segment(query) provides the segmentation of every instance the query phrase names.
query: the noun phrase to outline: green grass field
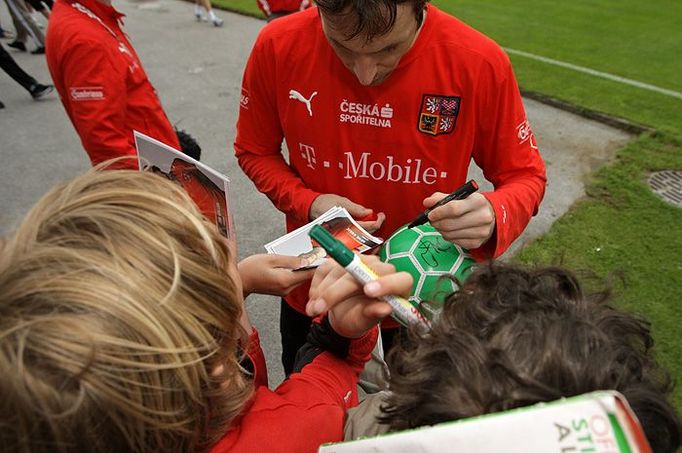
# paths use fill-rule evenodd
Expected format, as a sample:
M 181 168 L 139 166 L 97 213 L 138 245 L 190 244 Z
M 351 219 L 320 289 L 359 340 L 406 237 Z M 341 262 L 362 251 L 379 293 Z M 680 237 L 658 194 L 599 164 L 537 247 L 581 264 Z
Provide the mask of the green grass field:
M 623 283 L 616 288 L 618 304 L 631 311 L 640 313 L 651 321 L 658 355 L 675 377 L 682 376 L 682 337 L 678 333 L 678 324 L 682 319 L 682 307 L 679 303 L 682 286 L 682 209 L 669 206 L 649 191 L 645 182 L 649 172 L 662 169 L 682 169 L 682 99 L 530 59 L 512 53 L 510 57 L 522 89 L 540 93 L 588 110 L 604 113 L 655 129 L 657 133 L 644 135 L 619 152 L 615 160 L 595 174 L 587 189 L 588 196 L 574 205 L 570 212 L 555 224 L 549 233 L 516 256 L 519 261 L 538 263 L 562 263 L 576 269 L 588 270 L 602 276 L 616 273 L 623 276 Z M 581 0 L 575 2 L 529 1 L 508 2 L 498 1 L 476 2 L 472 1 L 434 1 L 436 5 L 487 34 L 507 49 L 518 50 L 682 93 L 682 30 L 679 26 L 682 3 L 658 0 L 644 3 L 630 0 L 593 2 Z M 675 393 L 676 406 L 682 409 L 682 386 L 681 382 Z
M 604 0 L 597 2 L 582 0 L 570 2 L 555 2 L 550 0 L 505 2 L 501 1 L 434 1 L 436 5 L 458 17 L 485 33 L 506 48 L 515 49 L 672 90 L 682 93 L 682 34 L 679 19 L 682 15 L 682 2 L 654 0 L 648 2 Z M 544 93 L 589 109 L 614 115 L 668 132 L 680 133 L 682 129 L 682 99 L 672 97 L 528 59 L 520 56 L 510 55 L 520 84 L 525 89 Z
M 677 92 L 682 92 L 682 27 L 678 25 L 682 12 L 682 2 L 617 0 L 557 2 L 548 0 L 509 2 L 505 1 L 441 0 L 433 3 L 490 36 L 509 51 L 521 88 L 567 102 L 578 108 L 606 114 L 648 127 L 657 132 L 644 134 L 618 153 L 614 161 L 599 170 L 588 184 L 586 197 L 575 204 L 567 215 L 560 219 L 548 234 L 522 251 L 515 259 L 533 263 L 560 263 L 601 276 L 617 273 L 624 278 L 616 288 L 618 304 L 651 320 L 658 355 L 675 377 L 682 376 L 682 336 L 677 333 L 682 316 L 680 297 L 682 290 L 682 209 L 667 205 L 648 190 L 645 180 L 649 172 L 660 169 L 682 170 L 682 99 L 572 70 L 514 54 L 514 49 Z M 254 0 L 217 0 L 215 4 L 260 17 Z M 675 395 L 675 403 L 682 410 L 682 386 L 680 382 Z
M 238 12 L 242 14 L 250 15 L 256 17 L 262 18 L 263 16 L 262 12 L 258 8 L 256 4 L 256 0 L 212 0 L 212 5 L 227 10 Z
M 540 93 L 588 110 L 604 113 L 655 129 L 656 134 L 645 134 L 619 152 L 615 160 L 597 172 L 587 188 L 587 197 L 574 205 L 570 212 L 555 224 L 549 233 L 516 256 L 519 261 L 538 263 L 562 263 L 576 269 L 588 270 L 602 276 L 616 273 L 623 276 L 623 283 L 616 288 L 618 304 L 651 320 L 658 355 L 674 376 L 682 376 L 682 336 L 678 335 L 678 324 L 682 317 L 679 294 L 682 289 L 682 209 L 670 206 L 651 193 L 646 185 L 646 177 L 652 171 L 663 169 L 682 169 L 682 99 L 510 54 L 521 88 Z M 678 19 L 682 14 L 682 3 L 657 0 L 645 3 L 632 1 L 556 2 L 543 0 L 511 2 L 437 1 L 433 3 L 490 36 L 503 46 L 678 92 L 682 92 L 682 32 Z M 681 382 L 675 393 L 675 404 L 682 409 L 682 386 Z

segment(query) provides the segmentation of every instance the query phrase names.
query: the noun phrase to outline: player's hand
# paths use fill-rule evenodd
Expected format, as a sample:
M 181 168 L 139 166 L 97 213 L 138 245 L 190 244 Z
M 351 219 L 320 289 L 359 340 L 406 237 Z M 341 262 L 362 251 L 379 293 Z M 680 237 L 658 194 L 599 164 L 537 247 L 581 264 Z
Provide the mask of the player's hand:
M 441 233 L 444 239 L 468 249 L 474 249 L 480 247 L 493 235 L 496 223 L 493 207 L 481 193 L 474 193 L 464 200 L 454 200 L 431 211 L 428 216 L 431 225 Z M 424 207 L 430 208 L 448 194 L 437 192 L 424 200 Z
M 373 216 L 372 215 L 364 217 L 368 220 L 357 220 L 357 223 L 370 233 L 373 233 L 381 227 L 386 218 L 384 213 L 380 212 L 374 218 L 370 220 Z
M 269 294 L 279 296 L 285 296 L 297 286 L 306 281 L 311 279 L 314 273 L 314 269 L 293 272 L 293 270 L 304 265 L 305 261 L 298 257 L 270 254 L 258 254 L 247 257 L 237 264 L 243 287 L 244 297 L 251 293 Z
M 380 275 L 379 279 L 363 286 L 359 283 L 339 265 L 331 259 L 317 269 L 312 281 L 306 311 L 309 316 L 314 316 L 328 312 L 331 325 L 337 333 L 348 338 L 356 338 L 360 336 L 390 314 L 392 310 L 389 304 L 378 298 L 390 294 L 408 296 L 412 288 L 413 280 L 411 275 L 405 272 L 396 273 L 393 265 L 381 262 L 376 256 L 370 256 L 360 255 L 361 259 Z
M 345 197 L 334 194 L 320 194 L 313 202 L 310 207 L 309 216 L 310 220 L 316 219 L 334 206 L 339 206 L 345 208 L 353 218 L 357 220 L 372 216 L 373 210 L 356 203 Z M 384 213 L 378 213 L 375 220 L 361 221 L 357 222 L 370 233 L 379 229 L 383 223 L 385 219 Z

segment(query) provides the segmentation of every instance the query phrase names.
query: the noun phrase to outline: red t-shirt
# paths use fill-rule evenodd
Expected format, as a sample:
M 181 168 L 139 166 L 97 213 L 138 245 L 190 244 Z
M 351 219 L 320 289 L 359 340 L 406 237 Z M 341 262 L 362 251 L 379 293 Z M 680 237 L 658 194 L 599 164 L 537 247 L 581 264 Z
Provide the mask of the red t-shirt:
M 482 247 L 471 252 L 479 259 L 499 256 L 518 237 L 537 210 L 544 193 L 546 179 L 544 165 L 532 134 L 509 59 L 497 44 L 460 21 L 429 5 L 424 25 L 412 48 L 404 55 L 394 72 L 378 87 L 363 87 L 335 54 L 324 35 L 315 8 L 268 24 L 260 33 L 245 69 L 235 149 L 241 168 L 287 217 L 288 231 L 307 223 L 312 200 L 321 193 L 335 193 L 386 215 L 384 226 L 374 234 L 385 238 L 423 210 L 423 200 L 436 191 L 449 193 L 465 182 L 470 161 L 474 159 L 496 190 L 485 194 L 496 212 L 496 234 Z M 303 313 L 308 288 L 298 288 L 286 300 Z M 279 148 L 284 137 L 290 155 L 287 164 Z
M 167 117 L 134 49 L 118 25 L 123 15 L 111 7 L 96 0 L 57 0 L 51 13 L 46 42 L 46 54 L 48 66 L 53 80 L 69 118 L 72 122 L 93 165 L 111 158 L 136 154 L 132 130 L 137 130 L 176 149 L 181 149 L 174 129 Z M 118 167 L 137 168 L 136 159 L 119 163 Z

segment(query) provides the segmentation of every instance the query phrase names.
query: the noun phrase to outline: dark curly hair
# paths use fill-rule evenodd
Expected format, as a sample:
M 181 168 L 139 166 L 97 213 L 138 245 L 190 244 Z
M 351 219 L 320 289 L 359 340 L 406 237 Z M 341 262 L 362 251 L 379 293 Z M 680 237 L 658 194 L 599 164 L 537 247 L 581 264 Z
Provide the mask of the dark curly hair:
M 398 5 L 406 3 L 411 4 L 419 27 L 422 23 L 424 16 L 424 9 L 429 0 L 316 0 L 315 2 L 320 12 L 326 17 L 334 21 L 345 25 L 349 31 L 347 39 L 352 39 L 363 34 L 368 42 L 376 37 L 385 35 L 392 29 L 396 21 Z
M 530 269 L 504 264 L 487 264 L 478 269 L 457 292 L 450 295 L 437 322 L 427 334 L 410 331 L 408 341 L 402 341 L 389 353 L 388 362 L 391 370 L 390 393 L 379 420 L 395 431 L 496 412 L 599 390 L 617 390 L 624 395 L 639 418 L 654 452 L 674 452 L 681 443 L 680 420 L 674 408 L 666 399 L 673 389 L 671 378 L 654 360 L 649 322 L 608 305 L 608 292 L 584 293 L 576 277 L 568 271 L 557 268 Z

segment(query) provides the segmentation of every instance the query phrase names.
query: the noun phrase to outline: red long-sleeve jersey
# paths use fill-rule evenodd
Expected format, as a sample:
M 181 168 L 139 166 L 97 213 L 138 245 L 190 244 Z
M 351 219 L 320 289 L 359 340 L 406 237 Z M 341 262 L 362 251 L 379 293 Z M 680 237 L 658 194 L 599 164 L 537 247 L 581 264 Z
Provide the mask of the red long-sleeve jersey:
M 453 17 L 428 4 L 425 21 L 417 39 L 388 78 L 378 86 L 362 86 L 337 57 L 324 34 L 315 8 L 273 22 L 262 30 L 254 46 L 244 74 L 235 150 L 241 168 L 286 216 L 289 231 L 308 222 L 311 202 L 321 193 L 335 193 L 386 215 L 386 222 L 375 234 L 385 238 L 423 210 L 423 200 L 437 191 L 448 193 L 464 183 L 472 158 L 483 170 L 486 178 L 494 184 L 495 191 L 484 194 L 493 206 L 497 222 L 494 237 L 472 254 L 479 259 L 500 256 L 523 231 L 543 197 L 546 179 L 544 165 L 529 125 L 509 59 L 496 43 Z M 308 288 L 300 286 L 286 300 L 303 314 Z M 283 138 L 290 154 L 288 164 L 280 150 Z
M 119 25 L 123 15 L 110 6 L 94 0 L 57 0 L 51 13 L 46 42 L 46 58 L 51 75 L 65 109 L 76 130 L 93 165 L 108 159 L 123 156 L 136 155 L 132 130 L 137 130 L 176 149 L 181 149 L 174 129 L 169 121 L 133 47 Z M 118 167 L 137 168 L 136 159 L 119 162 Z

